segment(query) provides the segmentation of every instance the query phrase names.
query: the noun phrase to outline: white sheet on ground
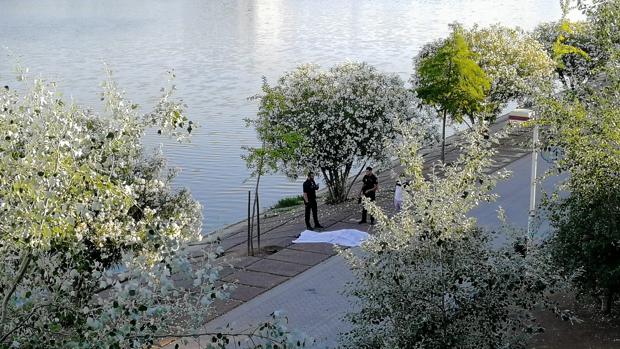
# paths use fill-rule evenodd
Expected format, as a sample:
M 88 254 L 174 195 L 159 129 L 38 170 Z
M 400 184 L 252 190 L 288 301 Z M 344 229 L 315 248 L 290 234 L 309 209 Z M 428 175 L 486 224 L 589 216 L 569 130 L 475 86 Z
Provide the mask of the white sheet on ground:
M 308 230 L 303 231 L 297 239 L 292 242 L 294 243 L 330 243 L 349 247 L 360 246 L 362 242 L 370 236 L 365 232 L 354 229 L 341 229 L 341 230 L 321 232 L 316 232 Z

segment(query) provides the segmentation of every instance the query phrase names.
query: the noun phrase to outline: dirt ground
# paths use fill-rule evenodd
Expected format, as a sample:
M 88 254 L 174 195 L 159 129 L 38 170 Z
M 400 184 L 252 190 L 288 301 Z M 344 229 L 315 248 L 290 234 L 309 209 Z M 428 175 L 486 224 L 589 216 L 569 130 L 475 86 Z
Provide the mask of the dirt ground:
M 574 295 L 564 295 L 558 299 L 563 308 L 572 309 L 583 322 L 571 324 L 570 322 L 561 320 L 549 312 L 539 313 L 537 317 L 541 323 L 546 329 L 545 332 L 535 337 L 531 346 L 532 349 L 620 349 L 620 302 L 616 302 L 611 316 L 605 316 L 600 312 L 597 304 L 590 300 L 586 300 L 576 301 Z M 591 304 L 585 304 L 591 301 Z

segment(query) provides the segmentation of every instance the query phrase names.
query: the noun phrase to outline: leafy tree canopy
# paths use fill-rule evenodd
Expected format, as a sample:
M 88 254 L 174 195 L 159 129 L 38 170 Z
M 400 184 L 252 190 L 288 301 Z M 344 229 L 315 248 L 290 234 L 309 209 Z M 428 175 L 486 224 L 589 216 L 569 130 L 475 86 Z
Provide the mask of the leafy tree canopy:
M 563 17 L 557 22 L 540 24 L 534 31 L 534 35 L 543 45 L 556 62 L 556 70 L 563 85 L 573 93 L 580 94 L 587 90 L 597 90 L 606 84 L 605 70 L 611 65 L 616 64 L 619 56 L 618 49 L 620 45 L 620 35 L 618 31 L 620 27 L 620 0 L 574 1 L 566 0 L 561 2 L 563 10 Z M 569 20 L 567 16 L 568 11 L 576 7 L 587 16 L 587 20 L 577 22 Z
M 460 26 L 454 25 L 452 34 L 441 43 L 437 50 L 422 50 L 416 61 L 414 80 L 414 87 L 418 97 L 426 103 L 436 107 L 441 112 L 447 112 L 455 122 L 463 123 L 463 117 L 467 116 L 473 121 L 476 113 L 482 110 L 481 102 L 485 97 L 490 87 L 490 81 L 487 75 L 475 61 L 476 57 L 475 53 L 471 51 Z
M 511 101 L 523 102 L 527 99 L 531 99 L 536 95 L 549 88 L 554 67 L 554 63 L 542 46 L 534 37 L 522 30 L 495 25 L 483 28 L 476 25 L 470 29 L 465 31 L 464 35 L 471 49 L 476 55 L 476 62 L 484 71 L 492 82 L 489 92 L 485 98 L 486 111 L 491 114 L 487 117 L 492 119 Z
M 346 185 L 351 170 L 368 162 L 377 162 L 386 158 L 385 144 L 395 137 L 393 123 L 396 118 L 411 118 L 411 95 L 406 89 L 402 80 L 395 75 L 382 73 L 366 63 L 348 63 L 337 65 L 325 71 L 314 65 L 303 65 L 281 77 L 275 87 L 264 83 L 262 94 L 256 97 L 259 101 L 258 118 L 250 121 L 256 129 L 263 148 L 250 150 L 249 160 L 256 159 L 263 151 L 270 168 L 284 173 L 293 179 L 309 170 L 321 170 L 330 191 L 330 199 L 335 202 L 345 200 L 351 187 Z
M 441 160 L 445 161 L 445 142 L 447 117 L 460 124 L 464 121 L 464 116 L 468 116 L 472 124 L 477 114 L 485 110 L 483 102 L 491 86 L 491 80 L 475 61 L 476 55 L 470 49 L 463 34 L 463 29 L 456 23 L 449 38 L 425 45 L 414 61 L 415 70 L 412 80 L 413 87 L 418 97 L 422 103 L 435 108 L 438 114 L 442 119 L 442 143 Z

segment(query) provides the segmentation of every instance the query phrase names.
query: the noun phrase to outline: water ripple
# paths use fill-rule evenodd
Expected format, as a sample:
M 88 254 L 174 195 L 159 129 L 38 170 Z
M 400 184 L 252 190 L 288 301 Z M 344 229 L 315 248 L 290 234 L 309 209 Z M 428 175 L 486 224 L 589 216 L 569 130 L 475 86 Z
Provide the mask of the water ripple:
M 240 157 L 241 146 L 256 145 L 257 141 L 253 131 L 245 128 L 243 119 L 255 115 L 257 105 L 246 98 L 259 92 L 262 75 L 273 81 L 284 72 L 301 63 L 312 62 L 327 66 L 349 59 L 367 61 L 381 69 L 397 73 L 407 80 L 411 70 L 411 59 L 423 44 L 448 33 L 448 23 L 459 21 L 469 26 L 474 23 L 489 24 L 499 22 L 531 29 L 539 22 L 559 18 L 560 12 L 557 0 L 420 0 L 416 1 L 306 0 L 293 1 L 275 0 L 190 0 L 168 1 L 136 0 L 3 0 L 0 4 L 3 19 L 0 23 L 0 46 L 7 46 L 20 57 L 21 63 L 42 76 L 60 81 L 67 94 L 83 105 L 98 105 L 99 82 L 104 78 L 102 62 L 107 62 L 115 71 L 118 82 L 137 103 L 148 106 L 155 101 L 160 87 L 165 84 L 165 72 L 173 67 L 176 71 L 179 94 L 189 106 L 188 113 L 202 125 L 195 132 L 192 144 L 182 146 L 148 134 L 144 142 L 150 146 L 162 142 L 171 165 L 182 169 L 175 185 L 189 188 L 204 207 L 205 227 L 207 231 L 244 217 L 248 190 L 254 186 Z M 292 182 L 281 176 L 267 176 L 261 185 L 263 207 L 270 206 L 281 197 L 300 194 L 301 182 Z M 0 64 L 1 84 L 11 84 L 15 60 L 3 55 Z

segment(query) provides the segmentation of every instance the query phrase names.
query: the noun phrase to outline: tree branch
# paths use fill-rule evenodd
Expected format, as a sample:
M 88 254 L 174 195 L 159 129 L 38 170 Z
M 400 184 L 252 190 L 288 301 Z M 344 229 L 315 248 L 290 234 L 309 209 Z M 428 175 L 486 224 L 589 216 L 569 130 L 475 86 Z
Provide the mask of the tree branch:
M 351 188 L 352 190 L 352 187 L 355 183 L 357 179 L 365 168 L 367 163 L 367 160 L 366 160 L 356 175 L 353 179 L 349 186 L 347 191 L 347 195 L 346 195 L 348 198 Z
M 26 270 L 32 258 L 30 252 L 27 248 L 24 252 L 20 266 L 20 268 L 11 288 L 8 293 L 6 293 L 2 303 L 1 315 L 0 320 L 0 332 L 3 332 L 5 323 L 8 304 L 9 300 L 15 291 L 18 285 L 24 277 Z
M 30 313 L 19 323 L 16 326 L 5 333 L 1 339 L 0 337 L 0 343 L 2 343 L 14 332 L 25 324 L 34 314 L 38 309 L 49 306 L 50 305 L 49 303 L 45 303 L 34 307 Z

